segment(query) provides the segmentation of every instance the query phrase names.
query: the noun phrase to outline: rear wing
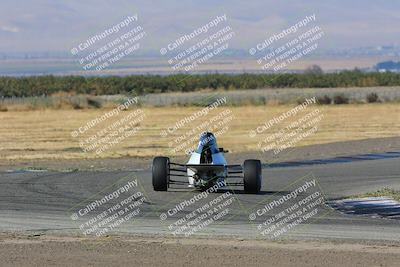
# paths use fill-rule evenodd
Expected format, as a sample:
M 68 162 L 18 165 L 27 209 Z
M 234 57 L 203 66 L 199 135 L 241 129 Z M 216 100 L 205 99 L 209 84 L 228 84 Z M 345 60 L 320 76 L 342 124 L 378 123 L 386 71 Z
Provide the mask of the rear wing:
M 186 164 L 186 167 L 196 173 L 206 173 L 210 171 L 221 172 L 225 171 L 225 165 L 221 165 L 203 164 Z
M 189 169 L 196 173 L 202 173 L 210 171 L 222 172 L 227 170 L 227 179 L 232 179 L 239 178 L 241 182 L 235 181 L 225 183 L 229 186 L 243 185 L 243 178 L 242 173 L 243 175 L 243 169 L 242 165 L 236 164 L 237 165 L 209 164 L 182 164 L 170 162 L 170 176 L 175 177 L 187 177 L 187 169 Z M 180 181 L 170 180 L 170 184 L 188 184 L 188 181 Z

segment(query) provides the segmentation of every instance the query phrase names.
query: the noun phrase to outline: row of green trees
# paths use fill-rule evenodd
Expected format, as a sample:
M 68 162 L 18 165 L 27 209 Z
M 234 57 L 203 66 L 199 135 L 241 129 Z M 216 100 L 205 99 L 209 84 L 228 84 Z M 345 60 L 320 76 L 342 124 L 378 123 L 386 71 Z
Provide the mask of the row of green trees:
M 396 73 L 363 73 L 359 71 L 345 71 L 338 73 L 331 73 L 327 74 L 319 73 L 287 74 L 240 74 L 236 75 L 220 74 L 192 75 L 179 74 L 166 76 L 154 75 L 140 75 L 121 77 L 114 76 L 104 77 L 60 76 L 12 77 L 0 77 L 0 97 L 16 97 L 49 95 L 60 92 L 64 92 L 80 94 L 107 95 L 126 93 L 143 94 L 165 92 L 186 92 L 200 90 L 205 88 L 233 90 L 238 89 L 275 88 L 280 88 L 287 87 L 291 88 L 326 87 L 355 87 L 378 86 L 396 86 L 400 85 L 400 74 Z

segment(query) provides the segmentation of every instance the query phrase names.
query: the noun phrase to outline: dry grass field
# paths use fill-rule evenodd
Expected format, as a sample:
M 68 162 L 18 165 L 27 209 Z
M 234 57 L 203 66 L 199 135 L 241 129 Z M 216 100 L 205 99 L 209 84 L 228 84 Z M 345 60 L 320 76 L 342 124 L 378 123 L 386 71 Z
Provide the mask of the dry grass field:
M 249 137 L 249 132 L 269 120 L 289 110 L 295 106 L 284 105 L 264 106 L 221 107 L 212 111 L 206 116 L 200 117 L 184 125 L 174 132 L 169 133 L 165 136 L 161 136 L 160 132 L 172 126 L 178 121 L 199 111 L 201 107 L 182 107 L 142 108 L 143 120 L 139 121 L 132 117 L 117 127 L 125 127 L 126 132 L 138 127 L 136 132 L 129 136 L 121 139 L 102 152 L 97 154 L 94 150 L 87 152 L 83 152 L 79 143 L 86 142 L 87 138 L 96 134 L 105 137 L 107 128 L 126 117 L 135 110 L 123 111 L 119 114 L 99 123 L 77 137 L 72 137 L 71 133 L 84 126 L 90 121 L 110 111 L 112 109 L 56 110 L 17 111 L 0 112 L 0 160 L 37 159 L 92 158 L 103 158 L 133 156 L 142 157 L 146 156 L 184 154 L 184 150 L 174 151 L 174 147 L 184 143 L 187 138 L 175 140 L 184 134 L 197 137 L 201 130 L 188 133 L 194 127 L 208 121 L 212 125 L 201 129 L 214 131 L 224 130 L 219 139 L 219 145 L 233 152 L 254 151 L 258 149 L 258 142 L 271 134 L 279 131 L 300 116 L 289 118 L 253 138 Z M 305 112 L 309 112 L 316 109 L 323 115 L 321 121 L 317 123 L 318 131 L 296 142 L 293 146 L 328 143 L 338 141 L 357 140 L 371 138 L 400 136 L 400 104 L 353 104 L 351 105 L 318 105 L 308 106 Z M 229 115 L 221 116 L 229 119 L 221 126 L 211 120 L 225 110 L 229 110 Z M 107 133 L 114 131 L 118 128 L 108 128 Z M 127 126 L 130 121 L 135 122 Z

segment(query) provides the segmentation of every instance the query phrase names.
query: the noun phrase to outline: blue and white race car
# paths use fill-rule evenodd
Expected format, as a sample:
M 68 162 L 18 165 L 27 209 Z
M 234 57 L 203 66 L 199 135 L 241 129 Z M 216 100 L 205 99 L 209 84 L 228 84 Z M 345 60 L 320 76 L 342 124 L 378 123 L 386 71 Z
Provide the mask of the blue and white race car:
M 260 160 L 249 159 L 244 161 L 243 165 L 228 165 L 223 153 L 228 153 L 222 148 L 218 148 L 215 136 L 209 132 L 205 132 L 201 134 L 199 144 L 196 150 L 192 152 L 189 161 L 185 164 L 172 163 L 168 157 L 155 157 L 153 161 L 152 170 L 152 183 L 155 191 L 167 191 L 170 186 L 174 184 L 178 185 L 187 184 L 189 187 L 204 190 L 218 184 L 223 184 L 226 186 L 239 186 L 243 185 L 245 193 L 259 193 L 261 188 L 262 178 L 262 170 Z M 175 180 L 180 177 L 186 177 L 185 181 Z

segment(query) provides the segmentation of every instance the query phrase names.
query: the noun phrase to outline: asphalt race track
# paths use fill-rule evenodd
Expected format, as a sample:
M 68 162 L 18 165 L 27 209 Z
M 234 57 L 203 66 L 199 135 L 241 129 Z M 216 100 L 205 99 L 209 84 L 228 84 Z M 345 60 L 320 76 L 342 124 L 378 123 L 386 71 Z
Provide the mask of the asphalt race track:
M 369 192 L 385 187 L 400 189 L 400 157 L 378 157 L 367 160 L 330 161 L 314 163 L 278 164 L 263 167 L 263 181 L 261 194 L 257 195 L 244 194 L 241 187 L 233 188 L 235 190 L 221 190 L 195 202 L 176 214 L 169 216 L 164 220 L 160 220 L 160 216 L 180 203 L 202 193 L 179 186 L 170 188 L 168 192 L 154 192 L 151 185 L 151 169 L 131 171 L 105 171 L 45 172 L 16 171 L 0 173 L 0 231 L 26 231 L 36 233 L 81 233 L 79 227 L 87 218 L 72 218 L 79 209 L 95 199 L 99 199 L 130 181 L 137 179 L 138 185 L 135 190 L 143 193 L 146 198 L 140 206 L 140 213 L 132 219 L 116 227 L 113 233 L 123 234 L 132 233 L 171 234 L 172 230 L 168 226 L 210 201 L 224 194 L 234 198 L 229 208 L 229 214 L 199 230 L 196 234 L 219 235 L 233 235 L 246 238 L 264 238 L 256 226 L 280 212 L 281 208 L 272 209 L 253 221 L 248 219 L 250 214 L 263 207 L 273 199 L 277 199 L 289 193 L 308 181 L 315 179 L 319 186 L 318 190 L 324 197 L 325 202 L 351 195 Z M 394 241 L 400 239 L 400 220 L 376 218 L 343 214 L 325 205 L 321 205 L 316 216 L 282 234 L 279 238 L 302 239 L 333 239 Z M 108 201 L 102 208 L 110 207 L 123 198 Z M 283 205 L 290 206 L 294 200 L 290 199 Z M 91 215 L 99 214 L 101 209 L 93 210 Z

